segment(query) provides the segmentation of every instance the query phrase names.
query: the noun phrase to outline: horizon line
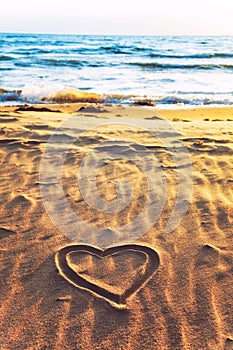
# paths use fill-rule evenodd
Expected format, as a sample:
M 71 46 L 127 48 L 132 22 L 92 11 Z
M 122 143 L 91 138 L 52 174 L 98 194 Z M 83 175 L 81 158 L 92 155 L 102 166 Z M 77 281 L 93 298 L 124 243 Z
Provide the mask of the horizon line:
M 155 37 L 194 37 L 192 36 L 201 37 L 217 37 L 221 36 L 226 37 L 226 36 L 231 37 L 233 37 L 233 34 L 125 34 L 97 33 L 76 33 L 72 32 L 68 33 L 54 32 L 41 32 L 37 31 L 33 32 L 19 31 L 1 31 L 0 29 L 0 34 L 10 34 L 37 35 L 66 35 L 93 36 L 125 36 L 132 37 L 137 36 L 146 37 L 144 36 L 150 37 L 148 36 Z

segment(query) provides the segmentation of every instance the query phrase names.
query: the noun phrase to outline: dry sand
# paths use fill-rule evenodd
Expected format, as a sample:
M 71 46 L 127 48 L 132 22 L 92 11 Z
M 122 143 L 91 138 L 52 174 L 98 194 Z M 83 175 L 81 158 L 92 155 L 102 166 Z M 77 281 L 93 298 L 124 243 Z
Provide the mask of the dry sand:
M 0 118 L 0 139 L 1 179 L 0 183 L 1 301 L 1 349 L 67 349 L 94 350 L 103 349 L 142 350 L 226 350 L 233 349 L 233 122 L 233 108 L 204 108 L 171 110 L 160 110 L 156 108 L 72 104 L 26 107 L 1 107 Z M 137 167 L 128 161 L 117 163 L 115 168 L 108 164 L 98 174 L 98 189 L 103 197 L 110 201 L 116 197 L 116 183 L 122 176 L 127 178 L 135 185 L 135 197 L 131 204 L 120 213 L 105 214 L 94 211 L 85 204 L 77 187 L 77 166 L 90 147 L 101 144 L 104 140 L 116 140 L 133 136 L 135 143 L 147 146 L 161 162 L 166 178 L 168 189 L 164 210 L 158 220 L 137 242 L 137 248 L 131 240 L 126 248 L 104 253 L 92 247 L 81 250 L 62 251 L 63 246 L 75 244 L 54 226 L 44 208 L 40 191 L 39 165 L 48 139 L 61 122 L 71 115 L 76 116 L 78 129 L 101 117 L 107 124 L 114 116 L 120 120 L 127 118 L 135 123 L 140 119 L 153 121 L 155 130 L 161 117 L 170 120 L 190 154 L 193 170 L 193 192 L 187 214 L 172 233 L 165 233 L 165 226 L 174 206 L 177 190 L 177 172 L 167 149 L 153 140 L 148 132 L 134 133 L 125 127 L 112 127 L 90 132 L 76 144 L 65 163 L 63 184 L 71 207 L 82 219 L 97 226 L 113 228 L 123 225 L 138 215 L 143 208 L 147 199 L 147 188 L 145 177 Z M 65 130 L 64 139 L 69 136 L 69 130 Z M 84 289 L 77 287 L 83 283 Z M 85 289 L 94 289 L 92 293 Z

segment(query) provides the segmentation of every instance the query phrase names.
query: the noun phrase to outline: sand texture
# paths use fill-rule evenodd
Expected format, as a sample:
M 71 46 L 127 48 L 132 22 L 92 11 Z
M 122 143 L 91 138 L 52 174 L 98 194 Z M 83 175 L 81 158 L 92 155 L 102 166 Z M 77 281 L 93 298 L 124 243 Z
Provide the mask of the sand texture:
M 109 106 L 98 104 L 42 105 L 0 108 L 0 256 L 1 261 L 0 300 L 1 312 L 0 349 L 107 350 L 111 349 L 134 350 L 233 350 L 233 114 L 233 108 L 209 108 L 183 109 L 172 111 L 141 107 Z M 76 120 L 72 127 L 58 130 L 64 148 L 77 130 L 86 131 L 71 147 L 64 162 L 62 182 L 67 201 L 75 214 L 82 220 L 95 227 L 105 227 L 111 240 L 111 232 L 135 219 L 142 211 L 148 199 L 148 183 L 142 169 L 128 159 L 115 159 L 111 162 L 106 161 L 98 173 L 96 187 L 101 198 L 110 203 L 116 199 L 118 180 L 128 179 L 134 187 L 132 201 L 123 209 L 107 213 L 96 210 L 86 203 L 77 185 L 77 170 L 83 157 L 94 147 L 98 154 L 104 154 L 106 140 L 113 152 L 124 151 L 124 147 L 133 152 L 137 145 L 145 146 L 158 160 L 166 181 L 166 196 L 161 214 L 149 229 L 135 240 L 129 235 L 122 240 L 121 232 L 111 241 L 114 247 L 105 251 L 103 247 L 99 247 L 93 232 L 86 232 L 84 224 L 78 233 L 79 241 L 64 233 L 72 223 L 66 222 L 66 208 L 62 216 L 61 230 L 52 222 L 43 204 L 41 192 L 41 185 L 54 199 L 53 205 L 63 209 L 52 178 L 45 183 L 40 176 L 40 164 L 48 140 L 58 126 L 70 117 Z M 192 195 L 187 204 L 187 213 L 172 232 L 165 231 L 176 201 L 178 181 L 176 165 L 166 145 L 172 137 L 159 125 L 162 119 L 169 120 L 180 141 L 189 152 L 192 169 Z M 161 139 L 154 138 L 148 129 L 139 131 L 125 124 L 121 126 L 107 124 L 114 118 L 136 124 L 149 121 Z M 106 125 L 97 129 L 89 129 L 98 120 L 102 120 Z M 162 201 L 164 193 L 158 185 L 158 202 Z M 185 169 L 188 165 L 185 159 L 181 157 L 180 169 Z M 142 154 L 142 164 L 144 157 L 148 172 L 152 166 Z M 91 201 L 92 188 L 84 188 Z M 143 220 L 150 224 L 151 218 L 145 214 Z M 94 172 L 94 165 L 90 162 L 89 167 L 90 173 Z M 122 191 L 126 191 L 126 183 L 121 181 Z M 123 147 L 119 140 L 127 143 Z

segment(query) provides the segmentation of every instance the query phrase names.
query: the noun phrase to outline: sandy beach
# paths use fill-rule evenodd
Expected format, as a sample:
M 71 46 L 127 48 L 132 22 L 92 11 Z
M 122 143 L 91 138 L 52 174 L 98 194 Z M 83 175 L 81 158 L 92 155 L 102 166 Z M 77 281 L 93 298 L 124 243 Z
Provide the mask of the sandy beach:
M 153 107 L 76 103 L 68 104 L 0 106 L 0 190 L 1 294 L 1 346 L 2 350 L 30 349 L 105 350 L 113 349 L 132 350 L 233 350 L 233 117 L 233 107 L 179 108 L 172 110 Z M 119 248 L 105 253 L 93 243 L 90 248 L 62 251 L 63 247 L 80 244 L 64 234 L 66 221 L 61 231 L 56 227 L 45 209 L 41 194 L 40 164 L 48 141 L 62 122 L 72 117 L 78 122 L 71 128 L 60 130 L 64 146 L 76 129 L 86 133 L 83 137 L 79 138 L 68 154 L 63 169 L 63 185 L 67 200 L 74 213 L 85 222 L 97 227 L 105 227 L 112 231 L 136 218 L 143 209 L 148 198 L 146 176 L 139 168 L 128 159 L 124 161 L 114 160 L 113 164 L 106 162 L 98 173 L 97 188 L 101 197 L 110 202 L 116 198 L 116 183 L 124 177 L 134 185 L 133 201 L 123 210 L 106 214 L 88 207 L 77 186 L 77 170 L 82 159 L 93 147 L 97 147 L 100 154 L 104 151 L 104 141 L 112 142 L 115 150 L 120 140 L 134 139 L 134 143 L 126 143 L 131 151 L 136 143 L 147 148 L 158 160 L 166 180 L 167 190 L 163 209 L 155 223 L 141 236 L 136 239 L 115 244 Z M 179 139 L 189 153 L 192 169 L 192 192 L 186 213 L 172 232 L 167 232 L 166 227 L 176 201 L 178 181 L 176 165 L 172 159 L 166 146 L 168 134 L 158 126 L 162 120 L 168 121 L 176 131 Z M 127 126 L 124 121 L 136 125 L 145 121 L 146 130 L 139 132 Z M 152 125 L 154 131 L 158 131 L 161 140 L 152 137 L 147 125 Z M 97 120 L 102 120 L 106 127 L 90 129 Z M 121 127 L 108 124 L 117 118 Z M 84 244 L 86 231 L 81 233 Z M 55 184 L 45 183 L 46 189 Z M 187 167 L 185 162 L 180 167 Z

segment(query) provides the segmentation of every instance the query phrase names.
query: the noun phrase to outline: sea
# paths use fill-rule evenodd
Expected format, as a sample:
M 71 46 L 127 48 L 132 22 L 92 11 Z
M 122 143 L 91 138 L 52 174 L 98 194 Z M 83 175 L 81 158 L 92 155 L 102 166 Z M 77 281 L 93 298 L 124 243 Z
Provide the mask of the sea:
M 104 102 L 111 103 L 156 105 L 162 108 L 182 106 L 200 106 L 233 105 L 233 36 L 126 36 L 27 34 L 0 33 L 0 104 L 5 105 L 59 102 L 77 102 L 81 100 L 89 101 L 89 95 L 83 92 L 99 94 Z M 63 100 L 59 101 L 62 92 Z

